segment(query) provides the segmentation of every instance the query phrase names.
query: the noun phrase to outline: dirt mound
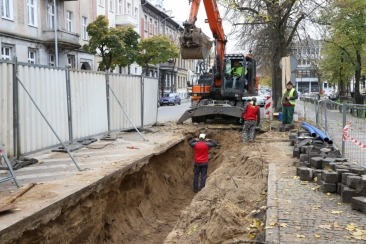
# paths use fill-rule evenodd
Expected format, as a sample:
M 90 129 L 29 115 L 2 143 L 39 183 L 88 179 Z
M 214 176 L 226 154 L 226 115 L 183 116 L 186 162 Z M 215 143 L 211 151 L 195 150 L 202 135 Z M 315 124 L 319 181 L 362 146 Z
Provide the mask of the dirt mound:
M 206 133 L 219 142 L 222 148 L 213 149 L 209 165 L 210 174 L 206 185 L 194 198 L 189 206 L 183 210 L 173 230 L 167 237 L 164 243 L 229 243 L 241 241 L 255 241 L 260 242 L 264 241 L 264 227 L 265 219 L 268 164 L 271 160 L 288 161 L 290 157 L 282 150 L 289 136 L 285 133 L 267 132 L 259 135 L 254 143 L 242 144 L 240 131 L 211 131 L 206 129 Z

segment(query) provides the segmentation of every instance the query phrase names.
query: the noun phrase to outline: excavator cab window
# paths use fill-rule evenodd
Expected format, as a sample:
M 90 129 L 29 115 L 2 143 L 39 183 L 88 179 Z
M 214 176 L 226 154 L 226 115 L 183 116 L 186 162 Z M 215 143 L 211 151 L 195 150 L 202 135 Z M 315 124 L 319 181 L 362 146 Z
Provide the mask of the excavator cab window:
M 246 74 L 246 66 L 242 59 L 226 59 L 225 61 L 224 70 L 225 74 L 224 83 L 224 87 L 225 89 L 229 89 L 242 90 L 242 86 L 244 79 L 243 74 Z

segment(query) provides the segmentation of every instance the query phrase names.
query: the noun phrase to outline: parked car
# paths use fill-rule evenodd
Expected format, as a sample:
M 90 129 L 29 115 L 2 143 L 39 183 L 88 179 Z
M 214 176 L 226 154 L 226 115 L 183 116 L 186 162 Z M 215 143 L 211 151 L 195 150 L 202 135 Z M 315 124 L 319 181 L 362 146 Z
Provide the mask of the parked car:
M 181 99 L 179 95 L 180 94 L 174 93 L 165 94 L 165 95 L 159 99 L 159 102 L 160 106 L 167 105 L 176 105 L 176 104 L 180 105 L 181 103 Z
M 329 94 L 328 98 L 333 101 L 334 101 L 338 99 L 338 93 L 333 91 L 331 91 L 333 92 Z
M 259 95 L 254 97 L 258 98 L 257 99 L 257 105 L 261 107 L 264 107 L 266 102 L 266 97 L 261 95 Z M 244 97 L 241 99 L 245 102 L 250 102 L 252 99 L 252 97 Z

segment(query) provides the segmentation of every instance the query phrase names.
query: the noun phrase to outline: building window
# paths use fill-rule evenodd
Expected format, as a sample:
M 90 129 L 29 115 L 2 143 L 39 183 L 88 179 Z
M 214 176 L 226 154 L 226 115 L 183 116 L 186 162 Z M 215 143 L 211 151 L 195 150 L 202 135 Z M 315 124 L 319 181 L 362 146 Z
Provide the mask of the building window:
M 50 29 L 54 29 L 55 27 L 55 12 L 54 5 L 52 4 L 48 4 L 48 26 Z
M 55 66 L 55 58 L 54 54 L 49 54 L 48 59 L 49 57 L 49 63 L 48 61 L 49 65 L 50 66 Z
M 87 18 L 83 16 L 82 19 L 82 38 L 83 40 L 87 40 L 88 39 L 87 26 Z
M 122 0 L 118 0 L 117 12 L 118 14 L 122 14 L 123 12 L 123 5 Z
M 114 12 L 114 0 L 109 0 L 109 8 L 111 12 Z
M 154 34 L 158 34 L 158 30 L 157 27 L 158 29 L 157 21 L 154 21 Z
M 105 3 L 104 5 L 105 0 L 98 0 L 98 5 L 102 7 L 104 7 Z
M 68 32 L 72 32 L 72 27 L 73 17 L 73 13 L 70 11 L 66 11 L 66 28 Z
M 147 20 L 148 18 L 146 14 L 144 17 L 144 29 L 146 33 L 148 29 L 148 21 Z
M 11 60 L 12 52 L 12 47 L 8 46 L 3 46 L 2 45 L 1 50 L 2 59 L 7 60 Z
M 32 49 L 29 49 L 28 52 L 28 63 L 30 63 L 35 64 L 36 62 L 36 54 L 37 54 L 36 50 Z
M 137 19 L 138 17 L 138 8 L 135 8 L 134 13 L 134 18 Z
M 127 3 L 127 14 L 130 15 L 131 15 L 131 4 L 129 3 Z
M 152 18 L 150 18 L 149 21 L 149 33 L 152 34 L 153 30 L 153 25 Z
M 27 1 L 28 11 L 28 24 L 32 26 L 37 26 L 37 1 L 35 0 L 29 0 Z
M 70 68 L 74 68 L 76 67 L 75 56 L 73 55 L 67 55 L 68 65 Z
M 13 19 L 13 0 L 0 0 L 1 6 L 1 14 L 3 18 L 9 19 Z

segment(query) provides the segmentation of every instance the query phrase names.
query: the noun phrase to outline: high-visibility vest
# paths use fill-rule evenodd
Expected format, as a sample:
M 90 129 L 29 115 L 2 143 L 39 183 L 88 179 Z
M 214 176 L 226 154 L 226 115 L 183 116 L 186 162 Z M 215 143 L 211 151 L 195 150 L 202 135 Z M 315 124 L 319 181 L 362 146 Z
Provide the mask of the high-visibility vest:
M 288 95 L 290 98 L 294 96 L 295 88 L 292 88 L 288 94 Z M 291 105 L 295 105 L 296 103 L 296 101 L 294 100 L 290 100 L 288 101 Z M 284 95 L 286 93 L 287 89 L 285 89 L 283 93 Z

